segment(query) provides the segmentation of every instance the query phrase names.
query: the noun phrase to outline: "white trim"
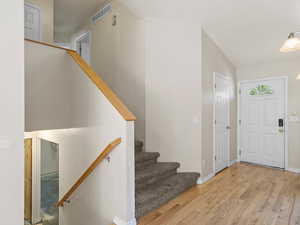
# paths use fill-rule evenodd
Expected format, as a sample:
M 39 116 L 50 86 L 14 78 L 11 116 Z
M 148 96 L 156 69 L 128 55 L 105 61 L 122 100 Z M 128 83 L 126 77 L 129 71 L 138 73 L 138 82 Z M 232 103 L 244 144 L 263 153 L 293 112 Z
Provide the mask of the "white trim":
M 73 45 L 73 50 L 77 51 L 77 42 L 84 38 L 87 34 L 89 40 L 88 51 L 88 60 L 85 61 L 90 65 L 91 63 L 91 50 L 92 38 L 92 34 L 90 30 L 86 31 L 85 31 L 81 33 L 76 37 L 74 38 Z
M 113 221 L 115 225 L 137 225 L 136 219 L 131 219 L 133 220 L 127 221 L 128 222 L 122 220 L 117 217 L 114 217 Z
M 289 158 L 288 157 L 288 152 L 289 148 L 288 143 L 288 134 L 289 128 L 288 111 L 288 77 L 286 76 L 281 78 L 285 79 L 284 80 L 285 84 L 285 168 L 289 168 L 288 165 Z
M 216 126 L 215 122 L 216 118 L 216 106 L 215 102 L 216 90 L 216 74 L 214 71 L 213 76 L 213 175 L 215 176 L 216 172 L 215 174 L 216 168 L 216 162 L 215 158 L 216 152 L 216 144 L 215 146 L 216 139 L 215 134 L 216 130 Z M 198 179 L 202 179 L 201 177 Z
M 277 80 L 284 79 L 288 80 L 288 76 L 279 76 L 275 77 L 268 77 L 259 79 L 247 80 L 243 80 L 239 81 L 240 85 L 242 83 L 257 82 L 262 81 Z
M 238 160 L 231 160 L 229 164 L 229 167 L 238 162 L 236 161 Z
M 216 153 L 216 144 L 215 146 L 216 138 L 216 126 L 215 122 L 216 118 L 216 106 L 215 102 L 216 90 L 216 76 L 221 77 L 222 79 L 230 81 L 230 78 L 220 73 L 216 72 L 214 72 L 213 75 L 213 173 L 216 174 L 216 163 L 215 159 Z M 228 160 L 227 165 L 229 168 L 230 164 L 230 144 L 231 130 L 229 130 L 228 141 L 228 150 L 227 155 L 228 153 Z M 227 125 L 231 126 L 230 121 L 230 101 L 229 104 L 228 111 L 229 109 L 228 116 L 228 120 L 229 124 Z
M 240 122 L 239 124 L 240 118 L 240 80 L 237 84 L 237 91 L 236 89 L 237 95 L 237 132 L 236 136 L 237 140 L 237 162 L 240 162 L 240 135 L 241 137 L 240 133 L 241 129 L 240 128 Z
M 41 11 L 40 7 L 28 2 L 24 2 L 24 6 L 27 5 L 29 7 L 31 7 L 39 11 L 39 40 L 35 40 L 38 41 L 42 41 L 42 34 L 43 30 L 41 29 L 43 29 L 42 24 L 42 9 Z
M 278 80 L 283 80 L 285 85 L 284 84 L 285 88 L 284 92 L 285 96 L 285 114 L 284 118 L 285 122 L 285 134 L 284 153 L 284 169 L 289 170 L 288 164 L 288 130 L 289 125 L 288 116 L 288 76 L 280 76 L 276 77 L 269 77 L 260 79 L 248 80 L 243 80 L 238 82 L 238 104 L 237 102 L 238 108 L 238 121 L 237 138 L 238 146 L 237 151 L 238 161 L 240 161 L 239 148 L 240 150 L 240 131 L 241 133 L 239 122 L 241 115 L 240 116 L 241 105 L 240 100 L 241 102 L 241 97 L 239 92 L 241 84 L 246 83 L 257 82 L 261 81 Z
M 205 183 L 215 176 L 215 173 L 213 173 L 209 174 L 209 175 L 205 177 L 201 177 L 197 180 L 197 184 L 204 184 Z
M 285 170 L 292 172 L 297 173 L 299 173 L 300 175 L 300 169 L 294 168 L 289 168 Z

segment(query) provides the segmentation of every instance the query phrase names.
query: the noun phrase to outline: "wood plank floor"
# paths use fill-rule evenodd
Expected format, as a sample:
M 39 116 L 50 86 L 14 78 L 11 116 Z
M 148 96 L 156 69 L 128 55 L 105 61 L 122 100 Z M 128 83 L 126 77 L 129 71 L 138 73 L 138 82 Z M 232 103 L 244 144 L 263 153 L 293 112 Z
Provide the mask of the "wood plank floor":
M 300 175 L 298 174 L 275 169 L 242 163 L 237 163 L 219 174 L 208 182 L 193 188 L 179 196 L 177 199 L 171 201 L 157 210 L 140 219 L 139 225 L 300 225 Z

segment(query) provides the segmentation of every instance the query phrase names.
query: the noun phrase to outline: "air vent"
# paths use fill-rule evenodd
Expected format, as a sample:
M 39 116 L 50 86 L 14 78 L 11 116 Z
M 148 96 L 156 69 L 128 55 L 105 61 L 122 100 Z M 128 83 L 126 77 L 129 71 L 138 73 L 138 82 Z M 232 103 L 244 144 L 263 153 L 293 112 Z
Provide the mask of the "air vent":
M 109 4 L 108 4 L 98 11 L 92 18 L 92 23 L 94 23 L 94 24 L 99 20 L 103 18 L 105 16 L 112 10 L 112 6 L 110 2 Z

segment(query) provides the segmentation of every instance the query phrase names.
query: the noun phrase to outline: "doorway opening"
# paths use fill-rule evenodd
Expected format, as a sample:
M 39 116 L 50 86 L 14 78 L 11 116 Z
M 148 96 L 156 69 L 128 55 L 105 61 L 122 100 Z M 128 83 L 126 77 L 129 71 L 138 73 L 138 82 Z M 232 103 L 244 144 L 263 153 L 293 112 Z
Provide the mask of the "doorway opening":
M 91 63 L 91 47 L 90 49 L 91 43 L 91 32 L 86 32 L 84 33 L 75 39 L 75 41 L 74 45 L 75 49 L 80 56 L 89 64 Z
M 279 168 L 287 168 L 287 133 L 288 129 L 287 116 L 287 77 L 276 77 L 257 80 L 243 81 L 240 82 L 239 111 L 239 147 L 238 151 L 239 160 L 241 161 Z

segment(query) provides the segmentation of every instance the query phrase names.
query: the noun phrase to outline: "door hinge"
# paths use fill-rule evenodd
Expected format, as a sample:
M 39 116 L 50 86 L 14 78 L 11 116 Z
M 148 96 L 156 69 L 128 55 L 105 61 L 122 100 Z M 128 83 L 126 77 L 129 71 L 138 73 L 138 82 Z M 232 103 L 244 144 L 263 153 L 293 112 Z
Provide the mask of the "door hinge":
M 242 154 L 242 150 L 240 148 L 239 153 L 240 157 Z
M 217 84 L 215 84 L 215 90 L 217 88 Z
M 217 123 L 216 119 L 215 121 L 214 121 L 216 125 Z
M 240 96 L 242 92 L 240 88 L 239 91 Z
M 243 124 L 242 123 L 241 119 L 240 121 L 239 119 L 239 125 Z
M 215 156 L 215 162 L 217 160 L 217 156 Z

